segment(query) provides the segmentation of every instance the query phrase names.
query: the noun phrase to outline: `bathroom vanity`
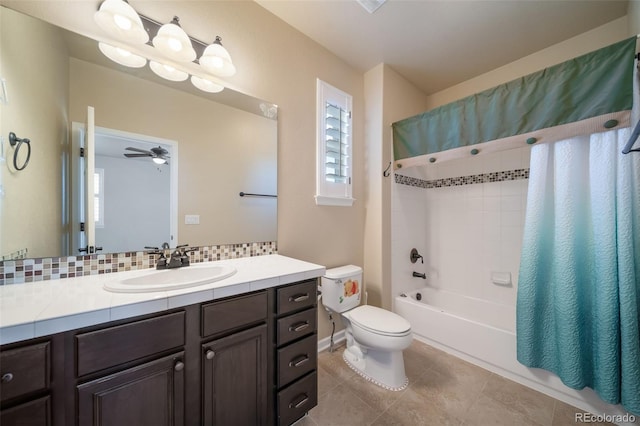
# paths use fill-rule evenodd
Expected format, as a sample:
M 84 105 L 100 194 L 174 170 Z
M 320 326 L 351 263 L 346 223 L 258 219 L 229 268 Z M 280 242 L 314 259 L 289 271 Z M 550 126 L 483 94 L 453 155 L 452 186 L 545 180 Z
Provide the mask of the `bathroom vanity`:
M 0 424 L 5 425 L 252 425 L 291 424 L 317 404 L 317 278 L 324 273 L 323 267 L 276 255 L 220 261 L 233 264 L 238 272 L 233 276 L 211 284 L 166 292 L 126 294 L 108 292 L 103 289 L 104 283 L 118 275 L 136 276 L 140 271 L 85 277 L 40 284 L 3 286 L 0 290 L 0 334 L 3 344 L 0 348 Z M 34 291 L 56 296 L 50 299 L 33 295 Z M 10 305 L 23 301 L 22 309 Z

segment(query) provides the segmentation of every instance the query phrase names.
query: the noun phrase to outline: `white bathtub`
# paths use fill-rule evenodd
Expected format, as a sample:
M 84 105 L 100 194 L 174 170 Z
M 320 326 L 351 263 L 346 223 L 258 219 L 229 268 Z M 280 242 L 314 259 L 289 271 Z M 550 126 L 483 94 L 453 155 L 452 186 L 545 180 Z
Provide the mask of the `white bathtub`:
M 544 370 L 527 368 L 518 362 L 516 356 L 515 307 L 495 303 L 433 288 L 426 287 L 395 298 L 394 311 L 410 322 L 415 338 L 465 360 L 587 411 L 598 414 L 626 414 L 621 406 L 604 403 L 590 388 L 579 391 L 566 387 L 557 376 Z M 421 301 L 416 300 L 418 292 L 421 296 Z

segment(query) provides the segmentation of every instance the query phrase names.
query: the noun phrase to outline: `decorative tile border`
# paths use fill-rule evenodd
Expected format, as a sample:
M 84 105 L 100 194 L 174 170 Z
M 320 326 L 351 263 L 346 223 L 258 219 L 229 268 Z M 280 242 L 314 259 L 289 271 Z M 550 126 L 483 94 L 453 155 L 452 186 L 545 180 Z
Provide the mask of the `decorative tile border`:
M 494 172 L 450 178 L 440 179 L 427 181 L 422 179 L 405 176 L 395 173 L 395 183 L 427 189 L 466 185 L 482 183 L 509 181 L 525 179 L 529 179 L 529 169 L 517 169 L 515 170 Z
M 151 268 L 155 267 L 156 256 L 140 251 L 132 252 L 76 256 L 27 259 L 22 259 L 0 262 L 0 285 L 27 283 L 109 273 Z M 277 254 L 277 241 L 263 242 L 206 246 L 200 247 L 190 255 L 191 262 L 196 263 L 273 254 Z

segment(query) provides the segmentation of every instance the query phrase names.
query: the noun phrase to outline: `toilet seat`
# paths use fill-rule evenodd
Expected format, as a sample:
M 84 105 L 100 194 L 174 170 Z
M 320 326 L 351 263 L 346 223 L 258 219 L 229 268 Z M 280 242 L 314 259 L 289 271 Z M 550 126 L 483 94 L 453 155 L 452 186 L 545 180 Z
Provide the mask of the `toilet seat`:
M 348 311 L 348 317 L 353 324 L 369 332 L 380 335 L 387 336 L 405 336 L 411 333 L 411 325 L 406 319 L 390 311 L 369 305 L 362 305 Z

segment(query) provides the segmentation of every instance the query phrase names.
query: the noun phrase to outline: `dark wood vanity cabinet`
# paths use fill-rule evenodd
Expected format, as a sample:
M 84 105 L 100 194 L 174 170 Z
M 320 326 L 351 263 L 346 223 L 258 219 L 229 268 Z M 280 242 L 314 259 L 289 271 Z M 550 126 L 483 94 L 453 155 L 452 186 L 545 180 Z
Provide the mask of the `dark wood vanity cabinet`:
M 0 425 L 7 426 L 14 425 L 43 426 L 52 424 L 51 372 L 51 340 L 46 340 L 22 345 L 10 345 L 0 351 L 0 405 Z
M 301 417 L 317 404 L 317 281 L 315 279 L 277 288 L 275 292 L 276 303 L 275 318 L 276 327 L 275 354 L 276 379 L 274 384 L 276 397 L 275 403 L 278 425 L 290 425 Z
M 0 425 L 5 426 L 112 426 L 255 425 L 292 424 L 317 404 L 316 279 L 163 312 L 94 326 L 0 347 Z
M 266 291 L 251 294 L 213 302 L 202 306 L 202 332 L 205 342 L 202 346 L 202 399 L 203 425 L 255 425 L 270 424 L 268 410 L 269 378 L 268 374 L 269 346 L 268 341 L 269 295 Z

